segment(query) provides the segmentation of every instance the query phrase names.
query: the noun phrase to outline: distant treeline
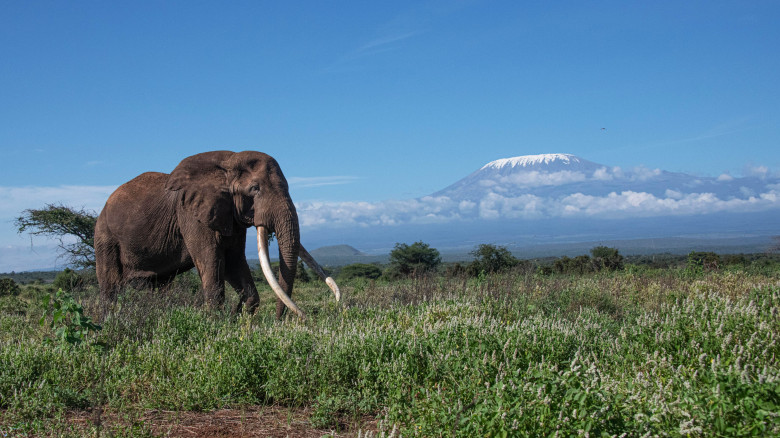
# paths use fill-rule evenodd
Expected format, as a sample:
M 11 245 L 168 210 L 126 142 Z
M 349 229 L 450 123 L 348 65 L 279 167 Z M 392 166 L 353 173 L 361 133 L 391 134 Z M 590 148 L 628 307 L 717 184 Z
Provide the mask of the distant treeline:
M 56 277 L 61 271 L 27 271 L 23 272 L 0 273 L 0 278 L 10 278 L 19 284 L 43 284 L 52 283 Z
M 420 242 L 414 244 L 396 247 L 392 263 L 355 263 L 338 266 L 326 266 L 325 269 L 329 275 L 341 280 L 356 278 L 377 279 L 382 278 L 391 279 L 422 273 L 437 273 L 446 277 L 461 276 L 476 277 L 483 273 L 510 271 L 526 274 L 532 273 L 542 275 L 567 274 L 579 275 L 596 272 L 630 269 L 686 269 L 690 271 L 712 271 L 737 268 L 750 269 L 780 269 L 780 253 L 719 254 L 712 252 L 692 252 L 686 255 L 666 253 L 646 255 L 620 255 L 617 249 L 606 247 L 595 247 L 590 253 L 572 257 L 567 256 L 530 259 L 517 259 L 503 247 L 491 245 L 480 245 L 472 254 L 475 258 L 470 262 L 441 262 L 435 249 Z M 97 284 L 92 269 L 77 272 L 67 268 L 62 271 L 35 271 L 0 273 L 0 278 L 9 278 L 19 285 L 35 284 L 50 285 L 56 281 L 69 283 Z M 306 282 L 316 277 L 299 262 L 297 281 Z M 253 266 L 256 281 L 263 281 L 262 274 L 257 266 Z M 187 281 L 198 282 L 197 274 L 193 272 L 187 274 Z M 410 257 L 402 258 L 407 252 L 412 253 Z

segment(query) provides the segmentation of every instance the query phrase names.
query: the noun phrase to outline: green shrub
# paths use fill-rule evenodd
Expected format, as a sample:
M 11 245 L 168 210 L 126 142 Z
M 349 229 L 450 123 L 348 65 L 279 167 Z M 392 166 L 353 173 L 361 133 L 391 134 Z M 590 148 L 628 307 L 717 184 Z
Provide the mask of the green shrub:
M 20 293 L 21 289 L 17 283 L 14 280 L 10 278 L 5 277 L 0 279 L 0 296 L 8 295 L 12 296 L 16 296 Z
M 403 276 L 417 275 L 427 273 L 435 270 L 441 263 L 441 257 L 439 251 L 423 242 L 419 241 L 409 245 L 402 243 L 397 243 L 390 254 L 390 267 L 388 270 L 389 276 L 395 278 Z
M 44 313 L 39 322 L 42 326 L 46 324 L 47 316 L 51 317 L 49 327 L 55 331 L 55 336 L 60 342 L 72 344 L 78 344 L 85 340 L 87 334 L 91 331 L 100 331 L 102 327 L 92 322 L 91 318 L 85 315 L 83 307 L 72 296 L 60 289 L 54 294 L 46 295 L 43 299 L 43 303 Z
M 693 251 L 688 254 L 686 268 L 689 273 L 696 273 L 717 271 L 719 268 L 721 263 L 720 256 L 713 252 L 699 252 Z
M 81 275 L 77 272 L 69 268 L 66 268 L 56 276 L 53 283 L 54 288 L 70 291 L 81 289 L 84 284 L 84 281 Z
M 343 279 L 346 280 L 356 278 L 378 279 L 382 275 L 382 271 L 378 266 L 371 264 L 355 263 L 344 267 L 343 267 L 339 273 L 339 279 Z
M 475 259 L 468 267 L 468 273 L 472 276 L 478 276 L 481 272 L 490 273 L 494 273 L 506 271 L 518 265 L 519 262 L 506 247 L 489 244 L 480 244 L 477 248 L 470 253 Z
M 598 246 L 591 249 L 591 254 L 595 270 L 599 271 L 602 270 L 614 271 L 623 269 L 624 265 L 624 257 L 619 253 L 618 249 L 604 246 Z

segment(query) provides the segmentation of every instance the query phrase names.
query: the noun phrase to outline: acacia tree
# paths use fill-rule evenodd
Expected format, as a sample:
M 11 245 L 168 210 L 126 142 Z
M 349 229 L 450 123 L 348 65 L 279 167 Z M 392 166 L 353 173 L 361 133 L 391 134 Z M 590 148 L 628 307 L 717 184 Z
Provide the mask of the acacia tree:
M 476 258 L 469 266 L 469 271 L 474 277 L 482 272 L 491 273 L 499 272 L 510 269 L 518 264 L 519 262 L 506 247 L 489 244 L 480 244 L 477 248 L 469 253 Z
M 414 275 L 432 271 L 441 263 L 441 258 L 438 250 L 432 248 L 427 244 L 419 241 L 409 245 L 402 243 L 397 243 L 390 255 L 391 270 L 395 273 L 402 275 Z
M 624 257 L 619 253 L 618 249 L 604 246 L 598 246 L 591 249 L 591 253 L 596 270 L 600 270 L 605 269 L 611 271 L 622 270 L 624 266 Z
M 19 233 L 27 232 L 32 235 L 39 235 L 57 238 L 59 242 L 59 247 L 69 264 L 79 268 L 95 267 L 94 244 L 94 233 L 97 216 L 94 212 L 83 209 L 78 210 L 61 204 L 48 204 L 44 209 L 28 209 L 23 211 L 21 216 L 15 218 L 15 224 Z

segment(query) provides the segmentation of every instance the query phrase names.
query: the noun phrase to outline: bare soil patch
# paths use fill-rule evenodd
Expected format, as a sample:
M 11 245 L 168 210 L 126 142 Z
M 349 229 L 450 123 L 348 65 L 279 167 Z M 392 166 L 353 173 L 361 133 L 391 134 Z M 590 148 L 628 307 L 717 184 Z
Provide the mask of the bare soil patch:
M 224 437 L 319 438 L 323 436 L 342 437 L 356 437 L 361 430 L 364 434 L 368 431 L 377 432 L 377 420 L 371 417 L 356 418 L 339 418 L 335 427 L 328 429 L 313 428 L 309 419 L 312 410 L 305 408 L 293 408 L 278 406 L 253 406 L 238 409 L 225 409 L 209 412 L 189 412 L 154 410 L 147 410 L 132 416 L 108 411 L 92 410 L 70 411 L 67 415 L 68 422 L 81 430 L 95 434 L 97 426 L 106 431 L 123 427 L 141 426 L 156 436 L 173 437 Z

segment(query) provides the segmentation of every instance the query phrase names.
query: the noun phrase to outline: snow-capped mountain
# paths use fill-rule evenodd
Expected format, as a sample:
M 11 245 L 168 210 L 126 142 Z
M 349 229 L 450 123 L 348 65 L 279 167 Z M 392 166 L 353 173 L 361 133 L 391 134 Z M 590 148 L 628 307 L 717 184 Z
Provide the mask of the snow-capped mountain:
M 592 171 L 602 166 L 570 154 L 553 153 L 555 154 L 549 154 L 527 155 L 509 158 L 498 159 L 484 165 L 480 170 L 496 170 L 500 171 L 513 170 L 517 168 L 530 171 L 531 170 L 557 171 L 564 170 L 579 170 Z
M 576 194 L 603 197 L 611 194 L 642 193 L 658 198 L 680 199 L 691 194 L 707 194 L 722 200 L 742 199 L 748 200 L 772 189 L 777 180 L 754 177 L 735 178 L 728 175 L 716 177 L 700 177 L 643 167 L 625 169 L 598 164 L 570 154 L 542 154 L 500 159 L 488 163 L 470 175 L 431 196 L 437 197 L 444 196 L 454 200 L 478 201 L 492 195 L 510 198 L 531 195 L 546 198 L 559 198 Z
M 628 169 L 592 162 L 570 154 L 542 154 L 499 159 L 481 166 L 471 174 L 438 192 L 420 198 L 377 202 L 303 203 L 296 206 L 304 229 L 313 231 L 307 238 L 326 244 L 337 244 L 347 230 L 357 247 L 391 249 L 392 243 L 424 240 L 435 246 L 449 247 L 466 246 L 487 242 L 522 245 L 614 239 L 662 238 L 685 236 L 723 237 L 766 236 L 780 234 L 780 179 L 766 172 L 757 176 L 735 177 L 726 174 L 715 177 L 702 177 L 639 166 Z

